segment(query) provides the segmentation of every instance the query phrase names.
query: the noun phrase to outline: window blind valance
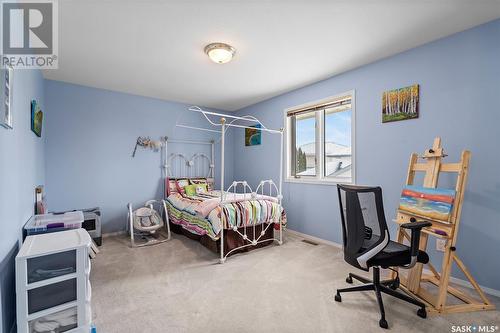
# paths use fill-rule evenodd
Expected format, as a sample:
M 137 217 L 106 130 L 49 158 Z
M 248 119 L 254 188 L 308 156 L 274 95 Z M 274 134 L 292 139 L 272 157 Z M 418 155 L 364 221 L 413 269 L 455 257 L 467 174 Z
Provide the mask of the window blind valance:
M 325 110 L 329 111 L 341 107 L 342 110 L 349 108 L 351 103 L 351 96 L 344 96 L 328 102 L 291 110 L 287 112 L 287 117 L 297 116 L 308 113 L 316 111 Z

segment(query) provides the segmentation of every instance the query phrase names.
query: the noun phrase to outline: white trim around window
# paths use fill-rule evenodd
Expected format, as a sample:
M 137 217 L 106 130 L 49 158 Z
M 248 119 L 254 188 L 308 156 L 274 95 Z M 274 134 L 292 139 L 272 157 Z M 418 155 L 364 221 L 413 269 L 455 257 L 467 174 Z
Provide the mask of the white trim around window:
M 294 183 L 312 184 L 331 185 L 335 185 L 339 183 L 345 183 L 354 184 L 356 180 L 356 153 L 355 130 L 356 118 L 355 91 L 351 90 L 343 93 L 338 94 L 319 100 L 288 108 L 284 110 L 284 122 L 285 140 L 284 144 L 285 176 L 285 182 Z M 325 171 L 324 154 L 325 144 L 324 140 L 325 136 L 324 111 L 316 111 L 315 117 L 316 121 L 315 139 L 316 137 L 315 154 L 317 159 L 316 166 L 316 174 L 313 176 L 302 176 L 298 178 L 293 175 L 292 168 L 292 154 L 291 150 L 292 140 L 292 117 L 287 116 L 288 112 L 300 109 L 309 108 L 313 108 L 317 106 L 337 101 L 341 98 L 350 95 L 351 97 L 351 181 L 349 182 L 339 178 L 325 177 Z

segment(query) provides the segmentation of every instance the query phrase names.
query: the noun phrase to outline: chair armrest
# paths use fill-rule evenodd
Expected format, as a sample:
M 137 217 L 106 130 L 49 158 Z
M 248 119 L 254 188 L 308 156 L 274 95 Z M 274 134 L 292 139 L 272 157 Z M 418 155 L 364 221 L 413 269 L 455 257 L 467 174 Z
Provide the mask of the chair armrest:
M 418 221 L 417 222 L 415 218 L 411 218 L 409 223 L 405 223 L 400 225 L 400 227 L 406 229 L 411 230 L 410 252 L 411 256 L 411 262 L 406 268 L 410 268 L 414 266 L 416 262 L 418 254 L 421 230 L 422 228 L 431 226 L 433 224 L 428 221 Z
M 419 221 L 417 222 L 412 222 L 401 224 L 400 226 L 403 228 L 412 230 L 417 229 L 421 229 L 425 227 L 428 227 L 432 225 L 432 223 L 428 221 Z

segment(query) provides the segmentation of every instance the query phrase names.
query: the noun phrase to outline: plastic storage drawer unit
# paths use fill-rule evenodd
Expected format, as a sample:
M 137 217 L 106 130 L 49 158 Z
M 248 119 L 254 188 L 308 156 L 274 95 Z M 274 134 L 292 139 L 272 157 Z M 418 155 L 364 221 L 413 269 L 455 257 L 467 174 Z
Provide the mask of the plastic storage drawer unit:
M 81 228 L 59 232 L 28 236 L 22 246 L 16 258 L 16 276 L 17 320 L 18 332 L 24 333 L 33 332 L 90 332 L 91 314 L 90 304 L 91 292 L 89 279 L 90 271 L 90 263 L 87 251 L 92 241 L 87 231 Z

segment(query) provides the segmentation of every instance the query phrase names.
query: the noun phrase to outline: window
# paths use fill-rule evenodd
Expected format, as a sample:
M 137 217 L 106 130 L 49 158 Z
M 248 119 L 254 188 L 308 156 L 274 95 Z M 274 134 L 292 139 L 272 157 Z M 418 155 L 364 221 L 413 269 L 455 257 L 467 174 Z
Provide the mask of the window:
M 295 158 L 295 164 L 294 162 L 295 170 L 294 175 L 310 176 L 314 176 L 317 174 L 316 161 L 316 155 L 315 151 L 316 147 L 316 119 L 315 112 L 308 112 L 306 113 L 299 114 L 293 117 L 295 134 L 294 136 Z
M 287 146 L 286 152 L 287 174 L 286 180 L 292 182 L 317 183 L 354 183 L 354 160 L 353 156 L 354 144 L 354 91 L 286 110 L 285 115 Z

